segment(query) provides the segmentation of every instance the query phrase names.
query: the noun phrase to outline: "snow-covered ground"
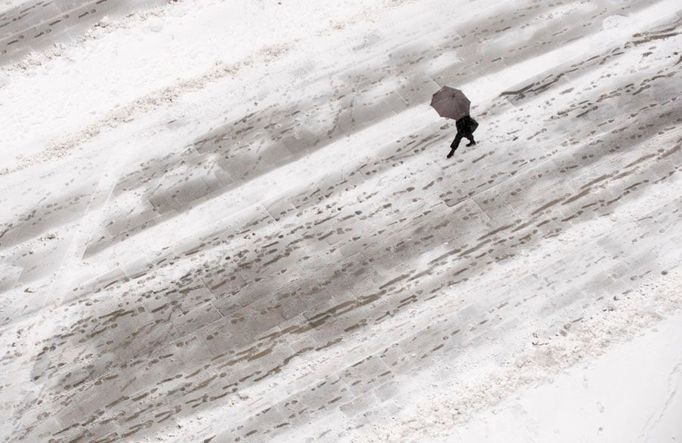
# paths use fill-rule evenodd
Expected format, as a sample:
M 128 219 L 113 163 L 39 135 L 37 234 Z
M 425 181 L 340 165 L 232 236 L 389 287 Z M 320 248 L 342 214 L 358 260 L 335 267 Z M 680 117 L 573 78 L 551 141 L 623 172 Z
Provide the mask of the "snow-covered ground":
M 655 329 L 627 343 L 618 344 L 597 359 L 570 369 L 549 382 L 522 391 L 517 395 L 513 395 L 496 406 L 480 412 L 461 426 L 456 427 L 444 441 L 455 442 L 485 441 L 494 442 L 624 442 L 633 441 L 664 442 L 679 441 L 682 412 L 682 348 L 679 341 L 682 336 L 682 315 L 676 314 L 658 324 Z
M 0 172 L 0 432 L 3 441 L 451 441 L 679 441 L 682 437 L 682 377 L 682 181 L 682 78 L 682 6 L 678 1 L 608 0 L 586 1 L 343 0 L 339 1 L 204 0 L 156 1 L 0 0 L 0 100 L 2 153 Z M 462 88 L 472 99 L 480 143 L 445 159 L 455 128 L 428 107 L 431 95 L 444 84 Z

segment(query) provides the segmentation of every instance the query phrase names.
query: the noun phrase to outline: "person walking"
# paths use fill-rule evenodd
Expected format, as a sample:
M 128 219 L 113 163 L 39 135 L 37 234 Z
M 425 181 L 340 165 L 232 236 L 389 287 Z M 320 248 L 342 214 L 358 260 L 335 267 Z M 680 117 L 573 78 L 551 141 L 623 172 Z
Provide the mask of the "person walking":
M 468 147 L 476 144 L 473 134 L 479 124 L 470 115 L 470 101 L 461 90 L 444 86 L 432 96 L 431 105 L 438 113 L 442 117 L 456 120 L 457 134 L 450 146 L 451 149 L 447 156 L 448 159 L 453 156 L 463 137 L 469 139 Z
M 456 120 L 456 125 L 457 133 L 453 141 L 450 146 L 451 149 L 446 158 L 451 158 L 461 142 L 462 138 L 467 138 L 470 142 L 465 146 L 471 146 L 476 144 L 473 133 L 479 125 L 470 115 L 466 115 Z

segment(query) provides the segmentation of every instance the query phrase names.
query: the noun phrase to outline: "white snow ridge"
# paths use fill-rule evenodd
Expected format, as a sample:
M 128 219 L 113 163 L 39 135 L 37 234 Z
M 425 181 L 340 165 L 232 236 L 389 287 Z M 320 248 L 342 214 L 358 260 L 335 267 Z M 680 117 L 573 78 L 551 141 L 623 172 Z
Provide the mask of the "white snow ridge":
M 0 0 L 0 350 L 0 442 L 615 442 L 681 442 L 682 438 L 682 6 L 679 0 L 510 1 L 456 0 L 176 0 Z M 429 107 L 431 96 L 444 85 L 462 89 L 472 102 L 477 142 L 446 158 L 456 127 Z

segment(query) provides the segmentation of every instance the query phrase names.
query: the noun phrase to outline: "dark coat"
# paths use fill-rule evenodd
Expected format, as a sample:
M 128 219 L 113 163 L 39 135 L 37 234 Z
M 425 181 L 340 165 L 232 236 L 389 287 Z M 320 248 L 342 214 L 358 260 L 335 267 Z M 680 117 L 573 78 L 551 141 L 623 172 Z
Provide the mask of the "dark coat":
M 478 123 L 471 117 L 468 115 L 461 118 L 456 121 L 456 128 L 458 133 L 465 137 L 473 135 L 474 132 L 478 126 Z

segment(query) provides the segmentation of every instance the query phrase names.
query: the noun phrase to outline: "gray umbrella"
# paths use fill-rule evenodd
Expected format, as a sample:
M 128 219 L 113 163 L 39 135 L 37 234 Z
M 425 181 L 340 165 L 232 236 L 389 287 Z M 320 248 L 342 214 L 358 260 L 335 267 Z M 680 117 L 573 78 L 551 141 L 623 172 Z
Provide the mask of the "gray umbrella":
M 438 113 L 441 117 L 450 118 L 456 120 L 470 114 L 470 101 L 461 90 L 449 87 L 450 86 L 444 86 L 432 96 L 431 105 Z

